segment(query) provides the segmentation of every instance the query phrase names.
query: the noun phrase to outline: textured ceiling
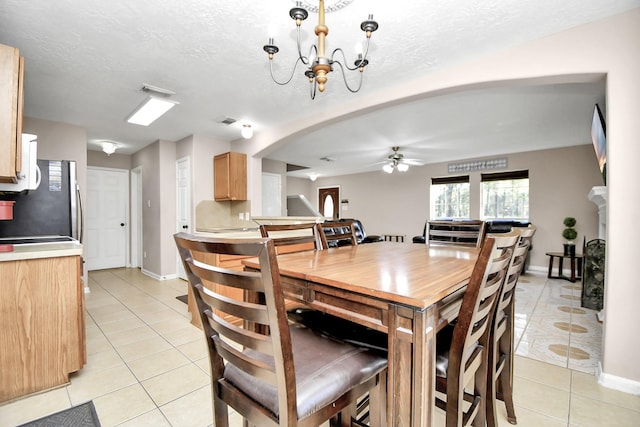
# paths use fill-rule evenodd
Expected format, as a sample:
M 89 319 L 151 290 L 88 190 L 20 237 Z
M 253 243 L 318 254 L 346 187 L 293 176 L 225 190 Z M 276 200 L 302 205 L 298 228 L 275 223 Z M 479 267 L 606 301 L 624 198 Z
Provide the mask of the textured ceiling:
M 338 11 L 327 14 L 329 48 L 342 47 L 351 56 L 356 42 L 363 38 L 358 24 L 371 12 L 381 27 L 373 36 L 363 91 L 351 95 L 344 87 L 337 72 L 332 73 L 325 93 L 310 101 L 307 82 L 299 68 L 290 86 L 278 86 L 270 80 L 267 56 L 262 50 L 271 27 L 280 50 L 273 68 L 281 77 L 289 73 L 295 54 L 295 26 L 287 14 L 294 1 L 128 0 L 0 0 L 0 43 L 19 47 L 26 63 L 25 115 L 77 125 L 87 129 L 89 149 L 98 149 L 96 140 L 116 140 L 122 153 L 132 153 L 159 139 L 173 141 L 195 134 L 228 141 L 238 140 L 241 126 L 216 123 L 225 116 L 252 123 L 257 133 L 315 115 L 362 95 L 371 94 L 478 57 L 640 6 L 640 0 L 566 0 L 454 2 L 446 0 L 392 2 L 372 0 L 357 0 Z M 371 170 L 371 164 L 384 159 L 395 144 L 406 148 L 406 155 L 428 162 L 473 156 L 479 146 L 486 153 L 504 153 L 527 144 L 527 149 L 548 148 L 544 145 L 561 137 L 569 146 L 585 142 L 575 131 L 596 102 L 604 99 L 603 83 L 471 91 L 402 105 L 336 123 L 320 131 L 309 132 L 270 154 L 271 158 L 317 168 L 324 175 Z M 127 124 L 124 120 L 146 96 L 139 89 L 146 83 L 172 90 L 180 104 L 148 128 Z M 317 15 L 312 13 L 303 26 L 303 43 L 309 46 Z M 325 155 L 338 159 L 330 164 L 317 160 Z M 329 6 L 346 2 L 327 0 Z

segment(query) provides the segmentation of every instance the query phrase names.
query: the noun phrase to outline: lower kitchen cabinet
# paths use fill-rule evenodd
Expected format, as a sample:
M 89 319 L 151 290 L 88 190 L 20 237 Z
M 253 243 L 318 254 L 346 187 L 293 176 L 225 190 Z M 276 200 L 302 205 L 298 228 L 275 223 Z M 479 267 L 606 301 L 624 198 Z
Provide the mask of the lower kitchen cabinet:
M 43 258 L 8 260 L 0 262 L 0 381 L 0 403 L 26 395 L 69 383 L 69 374 L 82 368 L 86 362 L 84 306 L 84 291 L 81 276 L 81 256 L 57 256 Z

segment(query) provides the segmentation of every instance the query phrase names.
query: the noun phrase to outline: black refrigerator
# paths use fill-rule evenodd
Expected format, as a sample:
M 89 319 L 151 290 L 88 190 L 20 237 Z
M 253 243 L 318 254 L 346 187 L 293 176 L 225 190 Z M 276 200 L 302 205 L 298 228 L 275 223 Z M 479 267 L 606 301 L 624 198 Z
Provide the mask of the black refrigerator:
M 36 190 L 27 190 L 17 193 L 5 192 L 0 194 L 0 200 L 14 200 L 13 215 L 13 220 L 0 221 L 0 238 L 13 237 L 54 236 L 67 236 L 82 241 L 82 206 L 77 178 L 76 162 L 65 160 L 45 160 L 37 159 L 40 176 L 40 183 Z

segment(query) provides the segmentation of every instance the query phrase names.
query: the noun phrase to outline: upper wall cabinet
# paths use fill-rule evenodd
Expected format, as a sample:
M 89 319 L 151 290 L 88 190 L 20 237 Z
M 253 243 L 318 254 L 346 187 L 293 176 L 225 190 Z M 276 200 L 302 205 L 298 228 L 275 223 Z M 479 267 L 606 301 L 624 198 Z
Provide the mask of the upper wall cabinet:
M 3 154 L 0 158 L 0 183 L 15 183 L 21 168 L 21 141 L 23 101 L 24 59 L 19 56 L 19 49 L 4 45 L 0 45 L 0 150 Z
M 214 197 L 216 201 L 236 201 L 247 200 L 247 164 L 246 155 L 242 153 L 229 152 L 214 156 Z

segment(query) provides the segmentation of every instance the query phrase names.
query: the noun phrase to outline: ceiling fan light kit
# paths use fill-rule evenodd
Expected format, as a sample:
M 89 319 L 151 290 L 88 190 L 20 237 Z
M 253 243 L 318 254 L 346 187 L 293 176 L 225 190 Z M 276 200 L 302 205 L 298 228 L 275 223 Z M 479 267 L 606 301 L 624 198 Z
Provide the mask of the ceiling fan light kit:
M 389 155 L 387 160 L 383 166 L 383 171 L 390 173 L 397 169 L 400 172 L 405 172 L 409 170 L 409 164 L 418 165 L 422 165 L 422 162 L 414 159 L 406 159 L 403 154 L 398 152 L 401 147 L 395 146 L 391 148 L 393 149 L 393 154 Z
M 311 99 L 315 99 L 316 91 L 324 92 L 328 74 L 334 70 L 334 65 L 339 67 L 342 72 L 343 80 L 346 87 L 352 93 L 358 92 L 362 86 L 364 68 L 369 64 L 367 57 L 372 33 L 378 29 L 378 23 L 373 20 L 373 15 L 369 15 L 367 20 L 363 21 L 360 26 L 366 37 L 366 46 L 363 53 L 359 53 L 353 67 L 348 65 L 344 51 L 340 48 L 334 49 L 330 56 L 326 56 L 325 47 L 326 39 L 329 29 L 325 22 L 325 9 L 324 0 L 319 0 L 318 13 L 318 23 L 314 30 L 318 40 L 309 48 L 309 56 L 303 56 L 300 40 L 301 23 L 308 17 L 308 11 L 302 6 L 302 2 L 297 1 L 295 6 L 289 12 L 290 17 L 295 21 L 297 29 L 297 43 L 298 57 L 293 67 L 291 74 L 287 80 L 280 81 L 275 78 L 273 71 L 273 57 L 280 49 L 275 45 L 274 38 L 270 36 L 267 44 L 263 46 L 263 50 L 268 54 L 271 78 L 277 85 L 286 85 L 291 81 L 299 62 L 307 67 L 304 73 L 310 83 L 310 93 Z M 352 88 L 346 80 L 346 71 L 359 71 L 360 78 L 357 87 Z M 342 62 L 335 58 L 337 53 L 342 54 Z

